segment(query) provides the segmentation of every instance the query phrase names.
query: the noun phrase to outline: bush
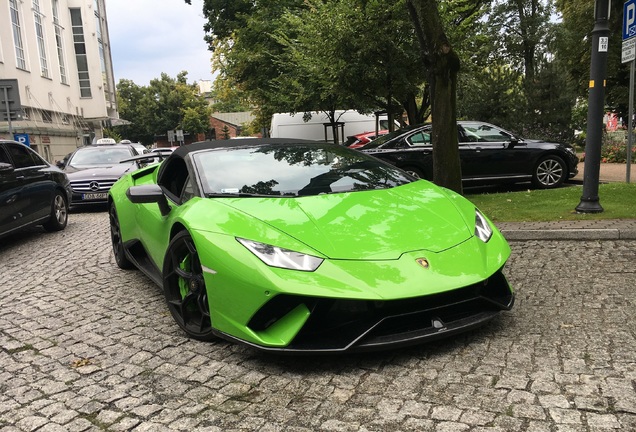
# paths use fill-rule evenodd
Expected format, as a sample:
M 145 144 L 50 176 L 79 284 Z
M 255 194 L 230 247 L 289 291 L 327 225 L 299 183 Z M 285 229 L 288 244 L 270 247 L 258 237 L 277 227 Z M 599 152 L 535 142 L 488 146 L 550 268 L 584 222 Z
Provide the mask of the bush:
M 609 143 L 601 145 L 601 163 L 626 163 L 627 157 L 627 148 L 626 144 Z M 634 163 L 636 162 L 636 145 L 633 145 L 632 150 L 631 162 Z M 579 156 L 582 163 L 585 159 L 585 153 Z

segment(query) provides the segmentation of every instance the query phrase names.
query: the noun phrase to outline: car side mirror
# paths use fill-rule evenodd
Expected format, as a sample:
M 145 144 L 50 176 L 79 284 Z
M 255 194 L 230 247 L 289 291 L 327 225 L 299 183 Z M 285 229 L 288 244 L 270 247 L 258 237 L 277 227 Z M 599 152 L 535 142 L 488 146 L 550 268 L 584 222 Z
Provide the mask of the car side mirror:
M 170 212 L 170 206 L 169 206 L 165 195 L 161 186 L 154 184 L 150 184 L 146 185 L 132 186 L 126 191 L 126 195 L 131 202 L 136 204 L 157 203 L 161 212 L 162 216 L 167 216 Z
M 13 172 L 14 170 L 13 166 L 11 164 L 7 163 L 1 163 L 0 161 L 0 173 L 4 174 L 8 174 Z
M 511 136 L 508 144 L 508 148 L 512 149 L 513 148 L 519 143 L 519 139 L 513 136 Z

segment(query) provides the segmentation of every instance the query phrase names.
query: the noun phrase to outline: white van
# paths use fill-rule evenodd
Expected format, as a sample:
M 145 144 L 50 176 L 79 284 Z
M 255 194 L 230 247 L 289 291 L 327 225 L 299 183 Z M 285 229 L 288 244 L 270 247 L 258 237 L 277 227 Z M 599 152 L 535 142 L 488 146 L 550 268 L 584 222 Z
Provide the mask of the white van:
M 329 125 L 330 121 L 328 116 L 323 112 L 313 112 L 310 120 L 306 122 L 302 119 L 304 113 L 300 112 L 295 114 L 289 113 L 277 113 L 272 116 L 270 131 L 271 138 L 294 138 L 321 141 L 333 142 L 333 128 Z M 343 143 L 347 137 L 366 132 L 372 132 L 376 130 L 376 114 L 361 114 L 354 110 L 337 110 L 335 117 L 335 121 L 343 124 L 338 127 L 339 143 Z M 386 115 L 380 115 L 377 130 L 388 129 L 388 121 Z

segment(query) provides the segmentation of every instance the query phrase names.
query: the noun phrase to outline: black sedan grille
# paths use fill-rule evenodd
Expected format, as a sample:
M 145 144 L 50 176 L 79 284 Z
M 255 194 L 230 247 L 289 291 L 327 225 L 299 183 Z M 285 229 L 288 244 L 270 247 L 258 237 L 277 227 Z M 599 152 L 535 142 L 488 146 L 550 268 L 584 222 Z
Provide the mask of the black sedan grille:
M 504 275 L 499 271 L 483 282 L 447 292 L 415 298 L 385 301 L 348 300 L 281 295 L 274 298 L 256 313 L 247 326 L 256 331 L 264 330 L 297 306 L 303 303 L 311 312 L 310 318 L 291 344 L 281 351 L 304 352 L 365 351 L 395 346 L 409 345 L 427 340 L 432 340 L 471 329 L 493 318 L 502 310 L 509 310 L 514 302 L 514 296 Z
M 74 192 L 80 193 L 103 192 L 108 192 L 113 185 L 118 179 L 103 179 L 95 180 L 89 179 L 87 180 L 81 180 L 71 181 L 71 185 Z

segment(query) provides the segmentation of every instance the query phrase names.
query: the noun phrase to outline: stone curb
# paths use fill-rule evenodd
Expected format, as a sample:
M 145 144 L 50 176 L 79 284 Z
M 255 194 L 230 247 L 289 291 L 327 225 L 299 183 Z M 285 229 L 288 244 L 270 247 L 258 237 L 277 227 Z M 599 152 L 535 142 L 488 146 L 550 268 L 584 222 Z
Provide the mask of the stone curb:
M 533 229 L 529 230 L 519 229 L 500 229 L 501 232 L 508 241 L 545 240 L 632 240 L 636 239 L 636 229 Z

